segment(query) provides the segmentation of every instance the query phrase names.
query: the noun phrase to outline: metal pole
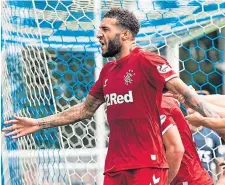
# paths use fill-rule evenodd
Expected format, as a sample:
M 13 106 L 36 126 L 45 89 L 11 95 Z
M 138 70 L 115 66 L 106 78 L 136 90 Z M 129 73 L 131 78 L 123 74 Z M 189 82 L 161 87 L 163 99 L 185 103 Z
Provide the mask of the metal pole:
M 103 173 L 105 158 L 105 152 L 104 152 L 106 148 L 105 141 L 105 137 L 106 133 L 105 128 L 105 121 L 104 116 L 105 112 L 104 110 L 104 106 L 100 106 L 95 115 L 95 120 L 97 124 L 96 128 L 97 146 L 99 152 L 97 156 L 97 163 L 99 167 L 99 169 L 97 173 L 97 184 L 99 185 L 103 184 Z M 95 0 L 94 3 L 94 20 L 95 32 L 95 36 L 97 35 L 97 31 L 100 24 L 101 18 L 101 0 Z M 96 52 L 95 55 L 96 68 L 95 69 L 95 79 L 97 80 L 99 77 L 100 72 L 103 66 L 103 59 L 100 53 Z
M 169 45 L 168 47 L 167 45 L 166 52 L 166 57 L 169 63 L 179 76 L 179 44 L 175 43 L 173 46 Z
M 223 61 L 223 63 L 220 63 L 220 67 L 217 68 L 221 69 L 222 73 L 222 83 L 223 81 L 222 88 L 222 94 L 225 94 L 225 52 L 222 52 L 221 55 L 221 61 Z M 218 49 L 221 51 L 225 51 L 225 41 L 224 39 L 220 37 L 219 40 L 218 45 Z M 225 35 L 225 28 L 222 28 L 220 33 L 217 34 Z

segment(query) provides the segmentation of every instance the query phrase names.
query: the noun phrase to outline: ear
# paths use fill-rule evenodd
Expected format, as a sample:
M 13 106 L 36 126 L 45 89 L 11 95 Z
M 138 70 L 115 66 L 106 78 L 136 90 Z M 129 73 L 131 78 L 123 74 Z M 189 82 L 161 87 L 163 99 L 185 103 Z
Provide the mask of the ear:
M 122 35 L 121 38 L 123 41 L 130 40 L 132 37 L 132 35 L 130 31 L 128 30 L 124 30 Z

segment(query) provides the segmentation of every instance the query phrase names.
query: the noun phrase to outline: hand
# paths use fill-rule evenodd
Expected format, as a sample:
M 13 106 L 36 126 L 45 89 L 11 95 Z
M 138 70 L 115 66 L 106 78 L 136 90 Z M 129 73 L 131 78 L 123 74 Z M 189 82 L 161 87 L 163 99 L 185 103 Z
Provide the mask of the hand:
M 11 137 L 13 138 L 17 138 L 30 134 L 39 130 L 40 130 L 37 119 L 23 117 L 19 117 L 15 116 L 14 118 L 15 118 L 14 120 L 10 120 L 5 122 L 4 124 L 12 124 L 12 126 L 4 128 L 2 131 L 4 132 L 11 131 L 7 133 L 4 135 L 7 136 L 15 135 Z
M 190 108 L 189 109 L 188 107 L 187 112 L 188 115 L 196 113 L 196 111 Z
M 181 94 L 175 94 L 172 96 L 176 99 L 186 107 L 189 108 L 187 104 L 185 104 L 185 99 L 183 95 Z M 190 85 L 188 86 L 191 91 L 194 92 L 195 92 L 195 89 Z
M 185 118 L 188 122 L 190 124 L 196 127 L 202 126 L 203 122 L 202 120 L 205 118 L 200 114 L 198 112 L 194 112 L 196 113 L 193 113 L 185 117 Z
M 184 104 L 185 103 L 185 99 L 183 95 L 181 94 L 175 94 L 172 96 L 180 102 L 180 103 Z

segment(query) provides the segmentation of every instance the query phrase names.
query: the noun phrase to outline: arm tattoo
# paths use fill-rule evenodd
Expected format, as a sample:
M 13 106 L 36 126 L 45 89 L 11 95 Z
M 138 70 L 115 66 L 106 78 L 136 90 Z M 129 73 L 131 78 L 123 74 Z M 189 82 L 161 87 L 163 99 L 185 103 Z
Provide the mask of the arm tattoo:
M 202 101 L 198 101 L 195 92 L 193 92 L 189 90 L 189 91 L 184 92 L 183 95 L 185 100 L 185 104 L 187 105 L 194 110 L 198 112 L 203 116 L 208 117 L 218 117 L 218 115 L 210 106 L 207 102 Z
M 203 106 L 202 106 L 201 102 L 196 102 L 196 104 L 193 104 L 194 99 L 192 98 L 196 95 L 192 94 L 194 93 L 190 91 L 185 91 L 183 95 L 185 100 L 185 104 L 187 105 L 194 110 L 200 113 L 201 115 L 206 116 L 203 110 L 202 111 Z
M 43 118 L 38 119 L 38 125 L 41 129 L 59 126 L 66 125 L 79 121 L 84 120 L 82 119 L 90 118 L 102 103 L 104 103 L 104 102 L 89 95 L 84 102 L 78 104 L 60 113 L 56 114 Z
M 184 83 L 181 79 L 177 78 L 173 78 L 166 83 L 166 87 L 175 94 L 181 94 L 183 97 L 186 105 L 191 108 L 198 112 L 204 116 L 210 117 L 214 117 L 218 118 L 219 116 L 215 109 L 214 110 L 211 106 L 211 104 L 207 103 L 208 102 L 198 100 L 198 96 L 199 97 L 196 92 L 189 89 Z
M 38 120 L 38 124 L 41 129 L 47 128 L 54 127 L 54 124 L 46 118 L 41 118 L 43 119 Z

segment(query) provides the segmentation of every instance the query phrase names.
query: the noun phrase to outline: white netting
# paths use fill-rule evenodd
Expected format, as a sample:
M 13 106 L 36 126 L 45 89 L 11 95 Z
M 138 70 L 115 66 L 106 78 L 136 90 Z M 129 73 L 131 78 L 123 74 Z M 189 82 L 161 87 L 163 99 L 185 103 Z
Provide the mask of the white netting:
M 2 1 L 2 72 L 2 90 L 3 120 L 11 119 L 14 113 L 18 115 L 38 118 L 62 111 L 74 105 L 83 100 L 98 77 L 99 72 L 106 61 L 102 59 L 99 45 L 95 36 L 102 15 L 112 7 L 121 7 L 128 8 L 134 12 L 140 21 L 141 28 L 136 40 L 137 44 L 165 56 L 175 69 L 180 72 L 181 77 L 187 84 L 191 84 L 198 90 L 207 90 L 211 93 L 224 93 L 224 76 L 223 65 L 225 46 L 225 3 L 219 0 L 211 1 L 189 1 L 185 0 L 169 1 L 129 0 L 117 1 L 71 0 L 65 1 L 59 0 L 53 1 L 49 0 L 41 1 Z M 108 143 L 108 128 L 103 105 L 94 118 L 63 127 L 44 130 L 32 135 L 16 140 L 2 138 L 3 184 L 79 184 L 102 184 L 104 160 Z M 193 134 L 198 142 L 202 160 L 215 179 L 218 173 L 215 167 L 216 156 L 222 157 L 221 140 L 217 135 L 208 130 L 204 130 Z

